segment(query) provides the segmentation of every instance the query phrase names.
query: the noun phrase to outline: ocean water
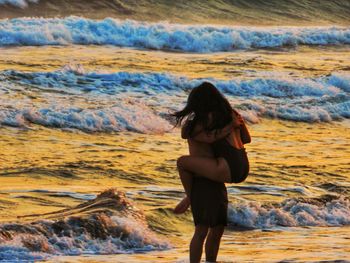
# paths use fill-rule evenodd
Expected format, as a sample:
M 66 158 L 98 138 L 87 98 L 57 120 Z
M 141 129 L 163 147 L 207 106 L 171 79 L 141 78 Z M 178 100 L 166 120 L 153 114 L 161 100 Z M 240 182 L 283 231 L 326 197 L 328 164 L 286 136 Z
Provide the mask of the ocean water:
M 36 3 L 39 1 L 37 0 L 27 0 L 29 1 L 25 0 L 1 0 L 0 3 L 0 5 L 4 5 L 13 6 L 17 7 L 24 8 L 28 7 L 28 4 L 31 3 Z
M 208 10 L 208 23 L 203 23 L 192 8 L 193 17 L 182 18 L 175 9 L 165 22 L 165 1 L 157 1 L 154 19 L 148 18 L 149 0 L 132 9 L 133 1 L 71 2 L 71 13 L 52 18 L 51 13 L 67 8 L 68 2 L 55 5 L 50 1 L 0 1 L 0 132 L 0 262 L 187 262 L 189 241 L 193 232 L 193 224 L 190 211 L 178 217 L 171 212 L 183 194 L 176 168 L 176 158 L 188 153 L 187 146 L 168 114 L 183 107 L 190 89 L 205 80 L 214 83 L 245 119 L 252 136 L 252 143 L 246 146 L 251 165 L 250 175 L 243 184 L 227 184 L 229 196 L 228 226 L 223 237 L 219 258 L 219 262 L 350 262 L 350 29 L 345 18 L 350 9 L 342 1 L 334 1 L 328 6 L 318 6 L 320 17 L 309 15 L 317 9 L 310 1 L 302 1 L 306 9 L 294 18 L 289 12 L 301 8 L 294 0 L 288 8 L 273 1 L 271 23 L 259 24 L 266 14 L 259 1 L 252 1 L 246 6 L 239 1 L 224 1 L 210 5 L 204 4 L 198 8 Z M 328 16 L 320 15 L 326 8 L 337 11 Z M 91 8 L 103 10 L 99 17 L 90 12 Z M 222 20 L 215 18 L 218 11 L 224 14 Z M 120 17 L 112 12 L 124 9 Z M 232 19 L 233 10 L 240 10 Z M 109 6 L 110 14 L 104 9 Z

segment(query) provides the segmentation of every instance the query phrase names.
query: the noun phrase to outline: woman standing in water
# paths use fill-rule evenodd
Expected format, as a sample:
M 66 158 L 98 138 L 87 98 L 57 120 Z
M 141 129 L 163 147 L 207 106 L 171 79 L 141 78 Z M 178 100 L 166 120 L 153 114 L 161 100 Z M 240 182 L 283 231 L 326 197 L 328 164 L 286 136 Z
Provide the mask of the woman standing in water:
M 192 90 L 188 97 L 187 104 L 184 109 L 174 114 L 178 126 L 184 121 L 181 133 L 182 138 L 188 141 L 190 155 L 180 157 L 177 162 L 179 174 L 187 196 L 178 204 L 174 210 L 177 214 L 185 212 L 191 204 L 191 206 L 195 227 L 195 231 L 190 246 L 190 263 L 200 262 L 204 241 L 206 240 L 205 249 L 207 262 L 216 262 L 221 238 L 227 223 L 227 207 L 228 203 L 226 187 L 224 183 L 238 183 L 244 181 L 248 175 L 249 169 L 249 164 L 244 144 L 250 142 L 251 138 L 242 118 L 231 106 L 225 97 L 211 83 L 205 82 Z

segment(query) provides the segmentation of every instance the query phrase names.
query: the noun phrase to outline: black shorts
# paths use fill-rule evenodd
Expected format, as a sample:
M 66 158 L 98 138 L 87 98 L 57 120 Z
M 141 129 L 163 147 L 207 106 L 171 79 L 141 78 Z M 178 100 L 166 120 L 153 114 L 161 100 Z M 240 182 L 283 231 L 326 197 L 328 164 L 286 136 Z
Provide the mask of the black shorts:
M 206 178 L 200 177 L 194 177 L 193 182 L 191 193 L 191 210 L 193 215 L 194 225 L 204 225 L 209 227 L 213 227 L 221 225 L 227 226 L 227 219 L 228 201 L 227 192 L 225 184 L 213 181 Z

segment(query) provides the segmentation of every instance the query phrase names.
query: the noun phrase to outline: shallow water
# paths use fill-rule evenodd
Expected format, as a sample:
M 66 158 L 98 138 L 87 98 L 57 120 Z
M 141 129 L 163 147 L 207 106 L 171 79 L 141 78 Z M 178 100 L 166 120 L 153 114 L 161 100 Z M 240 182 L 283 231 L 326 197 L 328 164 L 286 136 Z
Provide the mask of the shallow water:
M 131 49 L 109 46 L 74 45 L 70 46 L 16 47 L 11 48 L 5 47 L 0 48 L 0 70 L 7 70 L 11 69 L 29 72 L 47 72 L 70 66 L 74 69 L 78 66 L 82 66 L 81 73 L 92 71 L 97 72 L 107 72 L 111 73 L 123 71 L 130 72 L 161 72 L 196 78 L 207 78 L 230 79 L 235 77 L 250 78 L 271 75 L 271 76 L 290 75 L 297 77 L 314 77 L 326 75 L 336 72 L 349 72 L 350 46 L 318 46 L 314 47 L 306 46 L 270 49 L 259 49 L 246 51 L 226 52 L 220 52 L 205 54 L 171 52 Z
M 348 232 L 350 231 L 349 227 L 341 228 L 308 228 L 272 230 L 267 232 L 259 230 L 244 232 L 239 232 L 228 230 L 224 233 L 220 254 L 220 262 L 314 262 L 350 262 L 347 260 L 350 252 Z M 140 262 L 144 261 L 159 262 L 187 262 L 188 249 L 183 248 L 160 252 L 153 252 L 145 254 L 122 255 L 94 256 L 87 255 L 76 257 L 57 257 L 48 262 L 87 262 Z M 186 243 L 190 238 L 189 236 L 180 241 Z M 334 234 L 338 237 L 333 239 Z
M 36 217 L 18 218 L 16 216 L 45 213 L 72 206 L 93 198 L 101 191 L 111 187 L 115 187 L 126 192 L 128 197 L 134 201 L 138 207 L 143 209 L 151 228 L 169 241 L 174 248 L 165 251 L 139 254 L 96 256 L 92 255 L 54 258 L 53 262 L 113 262 L 150 260 L 155 262 L 182 261 L 186 259 L 188 242 L 193 228 L 190 214 L 180 217 L 173 215 L 171 210 L 182 195 L 175 168 L 175 157 L 187 153 L 185 142 L 178 138 L 178 132 L 162 135 L 146 135 L 130 133 L 114 134 L 88 134 L 80 132 L 63 131 L 37 127 L 35 130 L 18 130 L 14 128 L 2 128 L 1 181 L 1 222 L 31 220 Z M 350 125 L 348 121 L 335 124 L 307 124 L 265 120 L 258 124 L 250 125 L 254 143 L 246 146 L 251 163 L 251 176 L 241 185 L 228 185 L 229 197 L 232 205 L 229 211 L 230 226 L 225 233 L 219 259 L 224 262 L 266 262 L 267 257 L 273 262 L 288 260 L 288 262 L 312 262 L 324 260 L 346 259 L 350 249 L 348 240 L 349 228 L 341 225 L 349 224 L 349 203 L 339 199 L 321 206 L 308 201 L 325 194 L 336 194 L 344 197 L 349 196 L 349 163 L 346 161 L 350 155 L 348 130 Z M 279 205 L 287 199 L 291 199 L 294 212 L 289 212 Z M 238 231 L 234 225 L 259 228 L 255 230 Z M 260 207 L 271 202 L 276 203 L 275 207 Z M 249 209 L 242 213 L 243 206 Z M 288 227 L 281 227 L 285 223 Z M 249 206 L 246 202 L 252 202 Z

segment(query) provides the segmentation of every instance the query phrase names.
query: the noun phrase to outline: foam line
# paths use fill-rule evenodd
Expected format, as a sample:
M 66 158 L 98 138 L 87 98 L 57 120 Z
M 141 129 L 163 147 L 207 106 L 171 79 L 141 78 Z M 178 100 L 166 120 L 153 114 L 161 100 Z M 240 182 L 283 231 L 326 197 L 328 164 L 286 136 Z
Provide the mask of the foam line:
M 234 225 L 251 228 L 271 228 L 280 226 L 289 227 L 312 226 L 339 226 L 350 225 L 350 200 L 344 196 L 334 196 L 326 195 L 319 198 L 292 198 L 284 200 L 282 203 L 274 203 L 274 204 L 254 202 L 245 202 L 244 204 L 234 205 L 231 206 L 228 214 L 229 222 Z
M 271 48 L 302 45 L 337 45 L 350 44 L 350 29 L 343 27 L 235 27 L 200 25 L 187 25 L 163 23 L 156 23 L 140 22 L 132 20 L 121 20 L 110 18 L 99 20 L 93 20 L 80 17 L 68 17 L 66 18 L 22 18 L 7 20 L 0 20 L 0 46 L 27 46 L 58 45 L 78 44 L 83 45 L 113 45 L 123 47 L 130 47 L 163 50 L 174 50 L 188 52 L 209 52 L 230 51 L 238 49 L 263 48 Z

